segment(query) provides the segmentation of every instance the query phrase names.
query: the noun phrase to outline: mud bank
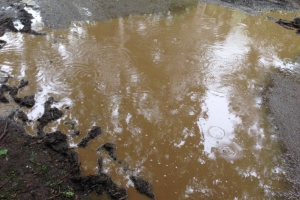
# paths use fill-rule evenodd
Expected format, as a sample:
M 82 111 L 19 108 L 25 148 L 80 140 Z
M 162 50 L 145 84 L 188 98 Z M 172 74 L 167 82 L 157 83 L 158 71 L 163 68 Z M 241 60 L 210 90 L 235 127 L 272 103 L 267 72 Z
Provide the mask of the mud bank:
M 271 125 L 272 131 L 276 133 L 277 138 L 281 145 L 283 154 L 286 177 L 285 178 L 287 185 L 291 185 L 293 189 L 288 188 L 285 192 L 280 194 L 283 199 L 299 199 L 300 195 L 300 145 L 299 147 L 300 137 L 299 133 L 300 127 L 299 121 L 300 117 L 299 106 L 300 108 L 300 77 L 289 72 L 279 72 L 270 74 L 268 84 L 265 89 L 264 98 L 264 105 L 267 110 L 268 115 Z
M 127 199 L 128 197 L 126 189 L 118 186 L 107 174 L 102 171 L 102 158 L 98 157 L 98 173 L 93 175 L 83 176 L 80 170 L 80 162 L 77 153 L 69 146 L 66 135 L 59 131 L 48 133 L 44 132 L 44 127 L 50 122 L 58 119 L 63 116 L 63 112 L 56 108 L 51 106 L 55 101 L 51 96 L 44 104 L 45 111 L 41 118 L 36 120 L 39 124 L 36 131 L 38 136 L 29 135 L 24 128 L 24 123 L 28 122 L 28 116 L 23 112 L 22 107 L 32 107 L 35 102 L 30 101 L 29 106 L 25 103 L 27 102 L 25 97 L 21 99 L 17 97 L 18 91 L 27 85 L 27 81 L 21 80 L 18 87 L 9 86 L 5 84 L 1 85 L 0 89 L 1 97 L 7 101 L 1 101 L 1 103 L 9 103 L 5 96 L 7 92 L 20 106 L 17 110 L 13 111 L 9 116 L 0 119 L 0 199 L 85 199 L 89 199 L 88 194 L 93 191 L 100 195 L 106 193 L 112 200 Z M 138 176 L 131 176 L 137 191 L 147 196 L 152 199 L 155 199 L 155 195 L 151 191 L 151 184 Z M 101 135 L 103 130 L 97 126 L 93 126 L 87 133 L 87 135 L 76 145 L 83 148 L 87 147 L 89 141 Z M 112 159 L 121 163 L 114 153 L 115 157 Z
M 69 1 L 63 1 L 55 0 L 51 1 L 43 0 L 36 1 L 42 16 L 45 27 L 52 28 L 65 28 L 69 26 L 72 21 L 104 20 L 112 18 L 137 14 L 162 13 L 172 11 L 185 10 L 187 6 L 197 5 L 198 2 L 204 2 L 216 4 L 232 8 L 239 9 L 245 12 L 253 14 L 257 14 L 258 12 L 276 9 L 277 10 L 287 10 L 291 11 L 299 8 L 300 1 L 296 0 L 283 0 L 279 1 L 267 0 L 262 1 L 250 0 L 199 0 L 164 0 L 158 1 L 142 0 L 138 1 L 130 0 L 117 1 L 97 0 L 79 1 L 81 0 Z
M 259 1 L 255 0 L 205 0 L 205 2 L 216 4 L 227 7 L 231 8 L 238 9 L 249 14 L 257 14 L 260 12 L 272 10 L 280 10 L 293 11 L 298 10 L 300 5 L 300 1 L 296 0 L 281 0 L 277 1 L 271 0 L 263 0 Z
M 113 199 L 127 199 L 127 194 L 126 189 L 118 187 L 106 173 L 99 172 L 99 174 L 91 175 L 86 177 L 81 174 L 80 169 L 80 165 L 77 154 L 74 150 L 70 149 L 67 140 L 67 136 L 59 131 L 48 133 L 43 137 L 33 137 L 27 134 L 22 125 L 11 118 L 13 115 L 10 117 L 0 119 L 1 132 L 3 136 L 0 141 L 1 162 L 0 167 L 1 168 L 0 175 L 0 199 L 88 199 L 89 192 L 94 191 L 98 194 L 107 193 Z
M 78 186 L 80 186 L 69 179 L 73 176 L 80 176 L 80 173 L 77 153 L 72 150 L 67 148 L 66 136 L 58 132 L 50 134 L 43 138 L 39 138 L 33 137 L 27 134 L 22 125 L 11 118 L 2 118 L 0 120 L 1 134 L 5 134 L 0 141 L 0 150 L 7 152 L 0 156 L 0 169 L 1 167 L 0 176 L 0 199 L 66 199 L 69 197 L 73 197 L 73 199 L 88 199 L 84 195 L 84 191 L 80 191 Z
M 127 199 L 127 194 L 126 189 L 119 187 L 107 174 L 102 172 L 102 167 L 101 158 L 99 158 L 99 173 L 94 175 L 83 176 L 80 171 L 80 165 L 77 154 L 73 149 L 69 148 L 66 135 L 59 131 L 48 133 L 42 137 L 34 137 L 27 134 L 21 123 L 16 122 L 12 117 L 15 115 L 10 115 L 10 117 L 0 119 L 1 134 L 0 145 L 0 158 L 1 162 L 0 167 L 1 168 L 0 175 L 0 199 L 79 199 L 89 199 L 88 194 L 93 191 L 100 195 L 106 193 L 113 199 Z M 134 180 L 139 180 L 134 182 L 138 191 L 155 200 L 155 195 L 151 192 L 151 184 L 139 177 L 132 176 Z
M 133 0 L 113 1 L 101 0 L 93 0 L 83 1 L 79 0 L 71 1 L 64 1 L 54 0 L 52 1 L 43 0 L 35 2 L 38 4 L 45 27 L 54 28 L 65 28 L 69 26 L 71 22 L 75 21 L 106 20 L 117 17 L 126 16 L 134 14 L 156 13 L 169 11 L 170 10 L 179 10 L 184 9 L 188 6 L 198 2 L 195 0 L 163 0 L 159 1 L 141 0 L 137 1 Z
M 45 35 L 45 33 L 40 33 L 36 31 L 31 28 L 33 16 L 29 13 L 27 12 L 25 8 L 34 8 L 34 6 L 23 3 L 21 1 L 17 0 L 8 0 L 6 1 L 1 1 L 0 4 L 0 37 L 1 37 L 7 32 L 19 32 L 26 33 L 34 35 Z M 2 40 L 0 38 L 0 50 L 4 47 L 7 42 L 8 41 Z

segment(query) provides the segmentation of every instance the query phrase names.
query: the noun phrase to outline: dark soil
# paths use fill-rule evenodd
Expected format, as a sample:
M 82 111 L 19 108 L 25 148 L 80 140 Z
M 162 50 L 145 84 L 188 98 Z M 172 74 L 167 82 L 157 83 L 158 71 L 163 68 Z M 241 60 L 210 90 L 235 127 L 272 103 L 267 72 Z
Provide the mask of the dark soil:
M 101 157 L 98 158 L 98 174 L 87 176 L 83 176 L 80 171 L 80 165 L 77 153 L 69 147 L 67 140 L 67 136 L 59 131 L 48 133 L 44 133 L 44 127 L 50 122 L 58 119 L 63 116 L 63 112 L 51 105 L 56 102 L 51 96 L 44 104 L 45 111 L 41 118 L 38 119 L 37 136 L 32 136 L 27 133 L 22 125 L 29 119 L 22 109 L 27 98 L 17 98 L 19 88 L 25 87 L 29 82 L 21 80 L 18 87 L 14 87 L 6 85 L 0 86 L 0 94 L 5 98 L 4 93 L 8 92 L 13 99 L 22 99 L 16 102 L 20 104 L 20 108 L 13 112 L 5 118 L 0 118 L 0 199 L 76 199 L 81 200 L 88 199 L 88 194 L 93 191 L 100 195 L 106 193 L 113 200 L 126 200 L 128 197 L 126 189 L 122 188 L 115 184 L 109 176 L 103 172 L 103 161 Z M 131 180 L 135 180 L 135 186 L 138 191 L 155 200 L 155 195 L 151 192 L 151 184 L 138 177 Z M 91 140 L 103 134 L 101 128 L 97 126 L 93 126 L 88 132 L 86 136 L 78 143 L 78 147 L 86 147 Z M 106 143 L 100 147 L 108 152 L 112 159 L 122 164 L 117 158 L 115 154 L 115 145 L 111 143 Z M 23 122 L 21 123 L 14 120 L 15 116 Z M 1 103 L 9 103 L 8 100 L 3 102 Z M 33 95 L 29 98 L 34 100 Z M 71 122 L 71 126 L 75 125 Z
M 16 113 L 16 116 L 24 123 L 28 121 L 28 117 L 27 116 L 22 110 L 18 110 Z
M 113 200 L 127 199 L 127 194 L 125 189 L 117 186 L 107 174 L 101 172 L 96 175 L 91 175 L 86 177 L 81 175 L 77 152 L 69 148 L 66 135 L 58 131 L 52 133 L 48 133 L 42 138 L 28 135 L 21 124 L 9 118 L 0 119 L 0 129 L 1 133 L 5 133 L 4 137 L 0 139 L 0 150 L 7 150 L 7 154 L 0 157 L 0 199 L 81 199 L 88 199 L 87 195 L 90 191 L 94 191 L 99 194 L 107 193 Z
M 105 192 L 109 195 L 111 199 L 116 200 L 127 199 L 127 194 L 126 189 L 118 187 L 111 179 L 107 174 L 103 173 L 99 173 L 98 175 L 91 175 L 86 177 L 80 176 L 74 177 L 72 178 L 73 182 L 77 183 L 82 186 L 85 192 L 87 193 L 93 190 L 98 194 L 100 195 L 104 193 Z
M 80 173 L 77 153 L 72 150 L 68 149 L 68 144 L 66 140 L 66 136 L 58 132 L 48 134 L 42 139 L 28 135 L 21 124 L 12 119 L 2 118 L 0 121 L 0 134 L 7 132 L 0 141 L 0 150 L 6 149 L 8 154 L 0 156 L 0 199 L 68 199 L 67 195 L 72 196 L 72 199 L 88 199 L 84 196 L 84 192 L 77 183 L 70 180 L 70 176 L 80 176 Z

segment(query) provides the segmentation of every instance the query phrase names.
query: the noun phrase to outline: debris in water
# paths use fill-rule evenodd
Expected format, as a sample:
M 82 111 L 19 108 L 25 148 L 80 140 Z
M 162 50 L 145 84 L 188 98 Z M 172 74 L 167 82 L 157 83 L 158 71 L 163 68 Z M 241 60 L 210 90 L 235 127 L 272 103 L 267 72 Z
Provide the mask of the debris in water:
M 155 199 L 155 196 L 151 190 L 152 190 L 151 184 L 146 181 L 140 177 L 138 176 L 130 176 L 130 179 L 133 181 L 134 185 L 134 186 L 138 192 L 147 196 L 153 200 Z
M 79 147 L 85 147 L 83 148 L 87 147 L 87 145 L 90 141 L 91 140 L 95 138 L 101 134 L 102 132 L 102 131 L 101 127 L 95 126 L 93 126 L 89 132 L 87 134 L 77 145 Z

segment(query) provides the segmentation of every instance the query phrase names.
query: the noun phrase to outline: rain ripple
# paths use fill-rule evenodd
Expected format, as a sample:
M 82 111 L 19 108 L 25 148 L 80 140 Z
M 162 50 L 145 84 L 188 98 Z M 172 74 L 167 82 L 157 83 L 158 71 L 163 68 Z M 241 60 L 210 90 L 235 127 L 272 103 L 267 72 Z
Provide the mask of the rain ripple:
M 216 153 L 217 157 L 219 157 L 223 158 L 228 161 L 233 161 L 242 157 L 242 148 L 240 146 L 233 142 L 229 143 L 222 143 L 217 146 L 217 149 Z
M 78 63 L 71 63 L 66 65 L 69 68 L 68 73 L 71 73 L 73 78 L 74 79 L 78 79 L 82 80 L 82 78 L 100 79 L 100 73 L 92 64 Z

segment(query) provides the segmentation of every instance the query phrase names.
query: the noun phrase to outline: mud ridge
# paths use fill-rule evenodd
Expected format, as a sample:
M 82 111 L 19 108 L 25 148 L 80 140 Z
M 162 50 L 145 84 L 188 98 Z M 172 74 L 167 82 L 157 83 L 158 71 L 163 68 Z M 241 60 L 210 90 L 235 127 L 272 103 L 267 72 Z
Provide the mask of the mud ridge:
M 101 127 L 95 126 L 93 126 L 88 132 L 86 136 L 76 145 L 79 147 L 87 147 L 88 143 L 93 139 L 97 137 L 102 134 L 102 130 Z
M 34 106 L 35 104 L 34 95 L 32 95 L 26 96 L 22 98 L 18 97 L 17 96 L 19 89 L 23 88 L 24 87 L 29 83 L 27 82 L 29 81 L 21 80 L 18 87 L 13 86 L 9 86 L 5 84 L 2 84 L 0 87 L 0 102 L 5 103 L 9 103 L 9 100 L 5 97 L 5 93 L 8 92 L 11 98 L 17 103 L 21 106 L 24 106 L 30 108 Z
M 157 199 L 152 191 L 152 187 L 150 183 L 145 180 L 141 177 L 136 175 L 132 175 L 131 174 L 130 179 L 134 184 L 134 186 L 138 192 L 148 197 L 153 200 Z M 123 168 L 124 171 L 127 171 L 132 173 L 133 174 L 134 174 L 134 170 L 129 168 L 123 161 L 117 158 L 116 153 L 116 145 L 112 143 L 105 143 L 96 150 L 99 152 L 103 150 L 107 152 L 111 159 L 115 161 L 120 164 Z M 100 156 L 97 161 L 98 167 L 98 172 L 101 173 L 103 168 L 103 160 Z
M 295 18 L 291 21 L 286 20 L 282 19 L 276 19 L 268 16 L 268 19 L 272 21 L 273 21 L 278 24 L 284 28 L 291 30 L 296 30 L 295 34 L 300 35 L 300 18 Z

